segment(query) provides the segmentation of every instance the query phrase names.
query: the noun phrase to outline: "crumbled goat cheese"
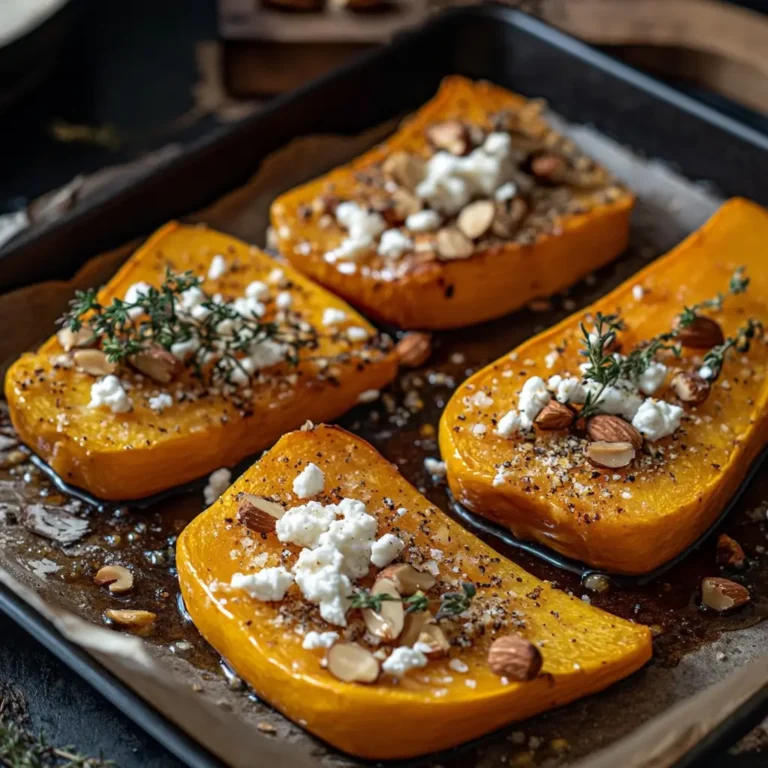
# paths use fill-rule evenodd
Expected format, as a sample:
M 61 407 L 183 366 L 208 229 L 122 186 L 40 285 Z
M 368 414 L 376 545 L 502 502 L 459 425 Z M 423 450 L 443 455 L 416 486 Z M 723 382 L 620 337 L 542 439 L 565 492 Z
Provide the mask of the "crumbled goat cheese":
M 439 228 L 442 222 L 441 216 L 435 211 L 425 209 L 412 214 L 407 217 L 405 221 L 405 225 L 407 229 L 413 232 L 428 232 L 433 231 Z
M 597 407 L 599 412 L 611 415 L 619 415 L 628 420 L 633 419 L 643 401 L 642 397 L 636 393 L 631 382 L 619 379 L 615 385 L 610 385 L 604 388 L 597 402 Z M 596 397 L 602 386 L 597 382 L 590 380 L 583 385 L 586 391 Z
M 682 408 L 668 403 L 665 401 L 648 398 L 640 406 L 632 420 L 632 424 L 648 441 L 655 441 L 674 433 L 680 425 L 681 417 L 683 412 Z
M 638 284 L 633 286 L 632 291 L 633 298 L 637 301 L 641 301 L 645 294 L 645 292 L 642 286 Z
M 457 658 L 453 658 L 449 661 L 448 665 L 450 669 L 458 673 L 468 673 L 469 669 L 468 665 L 459 659 Z
M 518 194 L 517 186 L 512 182 L 507 182 L 499 187 L 495 192 L 494 195 L 495 200 L 499 202 L 504 202 L 512 199 Z
M 357 326 L 353 326 L 348 328 L 346 334 L 348 339 L 353 342 L 362 341 L 366 340 L 369 336 L 369 332 L 365 328 Z
M 586 399 L 586 392 L 581 381 L 574 377 L 569 377 L 561 380 L 556 387 L 556 397 L 557 401 L 564 404 L 571 403 L 584 403 Z
M 237 297 L 232 303 L 232 309 L 242 317 L 249 319 L 262 317 L 266 313 L 266 308 L 264 304 L 258 300 L 252 297 Z
M 642 393 L 650 396 L 656 393 L 664 382 L 668 372 L 667 366 L 659 362 L 652 361 L 637 379 L 637 384 L 638 388 Z
M 293 482 L 293 491 L 297 497 L 302 499 L 311 497 L 321 493 L 324 489 L 325 476 L 321 469 L 313 463 L 309 463 Z
M 387 259 L 396 259 L 406 252 L 413 249 L 413 241 L 398 229 L 388 229 L 382 235 L 377 250 L 378 254 Z
M 268 285 L 261 281 L 253 281 L 246 286 L 244 294 L 246 298 L 262 301 L 268 297 L 270 293 L 270 290 Z
M 386 223 L 382 216 L 375 212 L 369 212 L 353 202 L 343 202 L 338 205 L 335 213 L 338 224 L 347 230 L 348 235 L 337 248 L 325 253 L 325 260 L 332 263 L 341 259 L 352 259 L 371 248 L 375 239 L 386 229 Z
M 274 268 L 270 273 L 267 279 L 270 283 L 279 285 L 284 283 L 285 279 L 285 272 L 279 268 Z
M 276 521 L 276 533 L 279 541 L 286 543 L 291 543 L 311 549 L 318 546 L 319 537 L 326 532 L 339 513 L 337 505 L 324 505 L 315 501 L 310 501 L 306 504 L 294 507 L 286 511 L 284 515 Z
M 379 398 L 381 394 L 379 390 L 374 389 L 370 389 L 364 391 L 359 395 L 357 399 L 359 403 L 369 403 L 373 402 Z
M 544 361 L 546 368 L 550 369 L 554 368 L 557 363 L 558 358 L 560 357 L 560 353 L 556 350 L 553 350 L 544 357 Z
M 108 406 L 113 413 L 124 413 L 132 410 L 132 402 L 125 391 L 119 378 L 113 375 L 109 375 L 93 383 L 90 391 L 91 399 L 88 405 L 89 408 L 97 408 L 103 406 Z
M 330 326 L 339 324 L 344 322 L 347 317 L 347 313 L 342 310 L 335 308 L 326 308 L 323 313 L 322 318 L 322 322 L 324 326 Z
M 474 197 L 490 197 L 498 187 L 507 181 L 511 173 L 510 155 L 511 139 L 507 133 L 492 133 L 486 139 L 482 147 L 478 147 L 468 155 L 461 157 L 442 151 L 436 152 L 426 163 L 424 177 L 415 190 L 418 197 L 427 201 L 431 208 L 441 213 L 452 215 L 457 213 Z
M 231 482 L 231 471 L 225 468 L 220 468 L 212 473 L 209 477 L 208 482 L 203 491 L 205 503 L 210 506 L 227 490 Z
M 192 355 L 197 352 L 200 347 L 200 341 L 196 338 L 193 337 L 185 341 L 175 343 L 171 345 L 170 352 L 176 357 L 181 360 L 185 360 Z
M 701 377 L 707 381 L 711 380 L 715 378 L 715 373 L 714 369 L 707 365 L 705 365 L 700 368 L 698 372 Z
M 339 633 L 331 631 L 319 633 L 315 631 L 310 631 L 305 636 L 301 647 L 308 650 L 313 650 L 322 648 L 326 649 L 331 647 L 339 639 Z
M 390 564 L 401 553 L 405 546 L 404 542 L 396 536 L 388 532 L 374 542 L 371 549 L 371 561 L 373 565 L 379 568 L 383 568 Z
M 341 572 L 353 579 L 360 578 L 368 573 L 372 548 L 377 532 L 378 524 L 375 518 L 368 514 L 364 503 L 356 500 L 342 499 L 337 506 L 342 516 L 331 523 L 327 531 L 318 538 L 318 547 L 330 546 L 343 555 Z
M 170 394 L 164 392 L 149 398 L 148 403 L 151 410 L 160 413 L 166 408 L 172 406 L 174 401 Z
M 524 428 L 529 428 L 533 421 L 547 404 L 551 398 L 550 394 L 543 379 L 537 376 L 533 376 L 526 380 L 521 392 L 519 403 L 519 408 L 521 416 L 521 426 Z
M 485 435 L 487 431 L 486 425 L 479 423 L 472 426 L 472 434 L 478 437 L 481 437 Z
M 212 280 L 216 280 L 224 276 L 228 270 L 228 266 L 225 259 L 222 255 L 218 254 L 213 256 L 213 258 L 210 264 L 207 275 L 208 279 Z
M 406 646 L 402 646 L 394 649 L 390 655 L 382 664 L 382 670 L 387 673 L 393 676 L 398 677 L 405 675 L 410 669 L 426 667 L 427 661 L 427 657 L 420 651 Z
M 447 473 L 446 465 L 445 462 L 430 457 L 424 459 L 425 470 L 435 477 L 445 477 Z
M 513 409 L 508 412 L 499 420 L 497 425 L 496 434 L 504 438 L 508 438 L 519 431 L 521 424 L 520 416 L 517 410 Z
M 352 591 L 352 583 L 348 577 L 341 572 L 344 556 L 330 545 L 313 549 L 303 549 L 300 553 L 294 569 L 295 580 L 305 599 L 319 606 L 321 617 L 329 623 L 340 626 L 346 626 L 346 616 L 350 603 L 349 597 Z
M 139 299 L 141 297 L 146 295 L 151 287 L 148 283 L 142 281 L 132 284 L 127 290 L 125 294 L 124 301 L 129 304 L 136 303 Z M 143 310 L 137 306 L 127 311 L 128 316 L 132 319 L 136 319 L 143 314 Z
M 275 302 L 277 308 L 281 310 L 286 310 L 291 307 L 293 302 L 293 298 L 290 292 L 286 291 L 281 291 L 277 296 Z
M 486 408 L 492 406 L 495 401 L 482 390 L 477 392 L 468 399 L 471 404 L 481 408 Z
M 283 567 L 279 566 L 262 570 L 254 574 L 247 574 L 235 573 L 232 577 L 230 584 L 231 587 L 245 590 L 252 598 L 262 601 L 279 601 L 283 599 L 288 589 L 294 582 L 294 576 Z

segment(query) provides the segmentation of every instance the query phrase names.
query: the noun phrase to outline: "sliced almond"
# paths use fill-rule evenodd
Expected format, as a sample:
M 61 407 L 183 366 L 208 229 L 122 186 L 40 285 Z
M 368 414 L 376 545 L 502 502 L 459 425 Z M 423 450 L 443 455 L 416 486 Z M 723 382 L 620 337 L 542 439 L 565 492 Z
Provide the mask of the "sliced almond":
M 129 360 L 131 365 L 139 371 L 158 383 L 168 383 L 183 370 L 183 363 L 167 350 L 157 345 L 143 350 Z
M 382 601 L 380 613 L 368 608 L 362 611 L 362 617 L 369 632 L 385 641 L 392 641 L 399 637 L 403 629 L 405 613 L 403 605 L 400 599 L 401 596 L 393 580 L 383 578 L 378 578 L 371 589 L 371 595 L 387 595 L 397 599 Z
M 127 629 L 134 630 L 146 630 L 153 624 L 157 617 L 155 613 L 144 610 L 120 609 L 109 609 L 105 611 L 105 616 L 110 620 L 116 624 Z
M 461 231 L 453 227 L 447 227 L 438 231 L 436 237 L 436 246 L 440 258 L 447 260 L 468 258 L 474 251 L 474 246 L 471 240 L 466 237 Z
M 718 564 L 738 568 L 743 567 L 746 559 L 745 552 L 739 543 L 734 539 L 726 534 L 721 534 L 718 539 L 716 550 L 716 559 Z
M 491 645 L 488 655 L 488 662 L 492 672 L 497 675 L 516 681 L 528 681 L 534 679 L 540 671 L 543 661 L 539 649 L 528 640 L 517 634 L 513 634 L 496 639 Z
M 561 403 L 556 400 L 550 400 L 544 408 L 539 413 L 534 422 L 536 426 L 543 430 L 555 430 L 568 429 L 574 421 L 574 413 L 568 406 Z
M 589 444 L 586 449 L 585 453 L 588 459 L 596 466 L 607 468 L 620 468 L 629 465 L 635 457 L 636 453 L 634 446 L 629 442 L 616 442 L 596 441 Z
M 709 396 L 711 389 L 710 383 L 694 371 L 678 371 L 673 377 L 670 383 L 671 388 L 678 398 L 684 403 L 691 405 L 698 405 L 704 402 Z
M 398 342 L 395 346 L 395 353 L 401 367 L 410 368 L 417 368 L 423 365 L 429 359 L 431 352 L 431 334 L 420 332 L 407 332 Z
M 117 365 L 109 361 L 106 354 L 100 350 L 94 349 L 78 349 L 73 354 L 73 359 L 77 368 L 93 376 L 104 376 L 112 374 L 117 370 Z
M 678 329 L 678 338 L 682 346 L 687 348 L 704 349 L 709 349 L 723 343 L 724 339 L 724 334 L 719 324 L 711 318 L 705 316 L 697 315 L 691 324 Z
M 427 129 L 426 134 L 428 140 L 436 149 L 445 150 L 455 155 L 463 155 L 467 153 L 470 147 L 469 133 L 465 125 L 461 122 L 457 120 L 449 120 L 430 125 Z
M 68 352 L 73 349 L 88 347 L 95 343 L 95 339 L 92 331 L 88 326 L 84 325 L 77 331 L 73 331 L 68 327 L 61 328 L 57 334 L 57 338 L 64 350 Z
M 426 632 L 428 627 L 435 623 L 434 617 L 429 611 L 422 611 L 418 612 L 405 614 L 404 627 L 399 639 L 399 645 L 411 647 L 417 642 L 420 636 Z
M 479 200 L 465 206 L 459 214 L 457 220 L 457 227 L 465 236 L 471 240 L 476 240 L 482 237 L 490 228 L 496 214 L 495 203 L 489 200 Z
M 716 577 L 707 577 L 702 580 L 702 601 L 704 605 L 718 612 L 725 612 L 743 606 L 751 601 L 750 594 L 746 587 L 728 579 Z
M 378 679 L 380 672 L 380 664 L 370 651 L 355 643 L 336 642 L 328 651 L 326 658 L 328 671 L 336 678 L 345 682 L 373 683 Z
M 417 640 L 423 653 L 430 659 L 440 658 L 446 656 L 450 649 L 450 644 L 445 634 L 439 625 L 435 624 L 427 624 L 419 635 Z
M 429 573 L 419 571 L 410 564 L 402 563 L 398 563 L 386 567 L 377 575 L 377 580 L 384 579 L 393 582 L 399 594 L 403 596 L 411 596 L 418 592 L 427 592 L 435 585 L 436 581 L 435 577 Z
M 282 505 L 265 498 L 251 494 L 243 493 L 238 496 L 238 506 L 237 521 L 252 531 L 262 533 L 269 533 L 275 531 L 276 521 L 284 515 L 286 510 Z
M 392 192 L 391 200 L 392 206 L 391 209 L 394 215 L 394 221 L 388 222 L 392 225 L 400 225 L 411 215 L 421 211 L 423 206 L 421 200 L 413 193 L 403 187 L 400 187 Z
M 498 202 L 495 206 L 495 213 L 491 228 L 491 232 L 498 237 L 505 239 L 509 239 L 513 238 L 520 228 L 524 220 L 528 213 L 528 206 L 524 199 L 520 197 L 516 197 L 508 202 Z
M 105 585 L 109 585 L 109 591 L 114 594 L 122 594 L 128 592 L 133 588 L 134 580 L 133 575 L 129 569 L 119 565 L 108 565 L 103 567 L 99 570 L 94 578 L 94 583 L 100 586 Z
M 592 441 L 599 441 L 611 443 L 630 443 L 635 450 L 639 450 L 643 443 L 643 437 L 632 425 L 623 419 L 614 415 L 600 414 L 589 419 L 586 426 L 586 433 Z
M 382 168 L 383 172 L 401 186 L 408 190 L 412 190 L 420 183 L 424 176 L 425 170 L 425 163 L 421 156 L 412 154 L 402 151 L 398 151 L 390 155 L 383 161 Z

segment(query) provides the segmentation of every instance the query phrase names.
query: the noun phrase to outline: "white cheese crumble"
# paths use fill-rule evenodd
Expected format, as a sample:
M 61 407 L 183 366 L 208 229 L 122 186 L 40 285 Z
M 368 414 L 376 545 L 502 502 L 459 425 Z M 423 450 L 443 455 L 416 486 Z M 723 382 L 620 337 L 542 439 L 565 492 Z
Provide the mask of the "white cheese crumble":
M 125 294 L 124 301 L 130 304 L 136 303 L 139 299 L 141 297 L 146 295 L 151 287 L 148 283 L 142 281 L 133 284 L 128 288 Z M 127 311 L 128 316 L 132 319 L 136 319 L 144 313 L 141 308 L 135 307 Z
M 405 546 L 404 542 L 396 536 L 390 533 L 386 533 L 372 544 L 370 561 L 378 568 L 384 568 L 397 558 L 403 550 Z
M 369 403 L 373 402 L 379 398 L 381 394 L 379 390 L 375 389 L 370 389 L 364 391 L 359 395 L 357 399 L 359 403 Z
M 424 458 L 425 469 L 433 476 L 441 478 L 446 476 L 447 471 L 445 462 L 436 459 L 431 457 Z
M 348 339 L 352 342 L 363 341 L 369 338 L 369 332 L 365 328 L 358 326 L 353 326 L 348 328 L 346 334 Z
M 645 293 L 644 289 L 641 285 L 637 284 L 633 286 L 632 291 L 633 298 L 637 301 L 641 301 L 644 297 Z
M 132 401 L 128 396 L 119 378 L 113 375 L 109 375 L 92 384 L 90 392 L 91 399 L 88 405 L 89 408 L 97 408 L 103 406 L 107 406 L 114 413 L 126 413 L 132 409 Z
M 315 631 L 310 631 L 305 636 L 302 643 L 302 648 L 309 650 L 313 650 L 322 648 L 325 649 L 330 648 L 339 639 L 339 633 L 331 631 L 319 633 Z
M 700 368 L 698 372 L 701 377 L 707 381 L 711 380 L 715 378 L 715 372 L 713 368 L 707 365 L 705 365 Z
M 324 473 L 313 463 L 309 463 L 293 482 L 293 491 L 297 497 L 302 499 L 314 496 L 322 492 L 324 488 L 325 478 Z
M 649 396 L 655 394 L 664 382 L 668 372 L 667 366 L 660 362 L 652 361 L 637 379 L 637 386 L 640 391 Z
M 521 424 L 520 416 L 517 410 L 513 409 L 505 414 L 498 422 L 496 432 L 496 434 L 504 438 L 508 438 L 519 431 Z
M 268 281 L 273 284 L 280 285 L 285 282 L 285 271 L 279 268 L 274 268 L 270 273 L 268 277 Z
M 352 591 L 352 584 L 349 577 L 340 572 L 344 556 L 331 546 L 303 549 L 294 568 L 295 580 L 305 599 L 319 606 L 320 614 L 325 621 L 338 626 L 346 626 L 346 614 L 350 603 L 349 596 Z
M 673 434 L 680 425 L 681 417 L 683 412 L 683 408 L 667 403 L 666 401 L 649 398 L 640 405 L 631 423 L 647 440 L 654 441 Z
M 618 380 L 616 385 L 610 385 L 604 388 L 597 402 L 597 407 L 599 412 L 611 415 L 619 415 L 628 420 L 632 420 L 643 402 L 642 397 L 635 392 L 632 383 L 625 380 Z M 585 390 L 596 396 L 602 387 L 599 383 L 590 380 L 583 385 Z
M 279 541 L 286 543 L 291 543 L 311 549 L 318 546 L 319 537 L 326 532 L 339 513 L 337 505 L 324 505 L 315 501 L 311 501 L 306 504 L 294 507 L 286 511 L 284 515 L 276 521 L 276 533 Z
M 459 659 L 457 658 L 453 658 L 449 661 L 448 665 L 450 669 L 458 673 L 468 673 L 469 669 L 468 665 Z
M 294 576 L 283 567 L 279 566 L 262 570 L 254 574 L 247 574 L 235 573 L 232 577 L 230 584 L 231 587 L 245 590 L 252 598 L 262 601 L 279 601 L 283 599 L 287 591 L 294 581 Z
M 173 405 L 173 397 L 169 394 L 164 392 L 149 398 L 148 402 L 150 409 L 160 414 L 164 409 Z
M 335 308 L 326 308 L 323 313 L 322 318 L 322 322 L 324 326 L 330 326 L 339 324 L 344 322 L 347 317 L 347 313 L 342 310 Z
M 584 403 L 586 399 L 586 391 L 581 381 L 574 377 L 569 377 L 561 380 L 556 387 L 556 397 L 557 401 L 564 404 L 571 403 Z
M 388 229 L 382 235 L 377 250 L 378 254 L 387 259 L 397 259 L 405 253 L 413 248 L 413 241 L 398 229 Z
M 343 259 L 351 259 L 355 258 L 372 247 L 374 239 L 380 235 L 386 228 L 386 223 L 382 216 L 375 212 L 369 212 L 353 202 L 343 202 L 337 206 L 335 214 L 338 224 L 347 230 L 348 235 L 337 248 L 326 253 L 324 259 L 330 263 Z
M 228 270 L 228 266 L 224 257 L 219 254 L 215 254 L 210 264 L 207 275 L 208 279 L 212 280 L 216 280 L 224 276 Z
M 419 233 L 424 232 L 429 232 L 434 231 L 439 228 L 442 222 L 442 218 L 436 211 L 425 209 L 412 214 L 407 217 L 405 221 L 405 225 L 408 230 Z
M 208 482 L 203 491 L 205 503 L 209 506 L 213 504 L 227 489 L 231 482 L 231 471 L 225 468 L 220 468 L 212 473 L 209 477 Z
M 275 302 L 277 308 L 281 310 L 287 310 L 292 306 L 293 302 L 293 298 L 290 292 L 286 291 L 281 291 L 277 296 Z
M 470 397 L 469 401 L 471 404 L 481 408 L 486 408 L 492 406 L 494 401 L 491 397 L 487 395 L 484 391 L 480 390 Z
M 512 199 L 518 194 L 517 186 L 512 182 L 508 182 L 498 187 L 494 194 L 495 201 L 504 202 Z
M 526 380 L 521 392 L 519 403 L 519 408 L 521 416 L 521 426 L 526 429 L 530 428 L 531 424 L 541 411 L 550 401 L 551 397 L 545 383 L 541 377 L 533 376 Z
M 270 294 L 270 290 L 268 285 L 261 281 L 253 281 L 247 285 L 244 292 L 245 298 L 261 301 L 267 298 Z
M 473 435 L 478 436 L 476 437 L 481 437 L 485 435 L 487 431 L 487 426 L 481 423 L 476 423 L 478 424 L 473 425 L 472 430 Z
M 396 677 L 402 676 L 412 669 L 425 667 L 427 663 L 427 657 L 420 651 L 406 646 L 402 646 L 394 649 L 390 655 L 382 664 L 382 671 Z

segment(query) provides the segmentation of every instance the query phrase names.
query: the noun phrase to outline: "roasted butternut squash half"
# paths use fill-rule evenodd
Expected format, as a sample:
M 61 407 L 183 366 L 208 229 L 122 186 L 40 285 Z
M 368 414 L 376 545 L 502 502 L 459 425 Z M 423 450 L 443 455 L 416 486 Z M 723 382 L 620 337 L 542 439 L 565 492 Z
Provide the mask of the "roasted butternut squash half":
M 205 227 L 170 223 L 149 238 L 100 292 L 78 294 L 68 320 L 83 325 L 74 331 L 69 324 L 33 353 L 25 354 L 8 370 L 5 386 L 10 415 L 19 437 L 66 481 L 107 500 L 139 499 L 233 464 L 270 445 L 285 432 L 309 419 L 333 419 L 389 382 L 396 375 L 397 363 L 385 337 L 344 303 L 287 266 L 280 265 L 260 250 Z
M 536 540 L 561 553 L 607 571 L 628 574 L 648 573 L 685 550 L 711 525 L 741 483 L 768 438 L 768 352 L 761 330 L 768 294 L 764 247 L 768 233 L 768 212 L 745 200 L 733 199 L 674 250 L 589 307 L 530 340 L 471 377 L 457 389 L 441 417 L 439 439 L 452 493 L 462 505 L 510 529 L 519 538 Z
M 186 607 L 202 634 L 258 693 L 288 717 L 340 750 L 369 759 L 407 758 L 456 745 L 500 727 L 599 690 L 640 668 L 652 655 L 649 629 L 602 612 L 540 581 L 503 558 L 436 509 L 398 474 L 396 469 L 363 440 L 336 427 L 319 426 L 286 435 L 180 535 L 177 550 L 178 573 Z
M 379 321 L 404 328 L 444 329 L 470 325 L 509 313 L 535 297 L 556 293 L 617 256 L 626 247 L 633 196 L 566 138 L 556 133 L 542 116 L 542 106 L 487 82 L 475 82 L 456 76 L 445 79 L 437 95 L 408 120 L 391 138 L 349 164 L 277 198 L 270 212 L 279 250 L 295 267 Z

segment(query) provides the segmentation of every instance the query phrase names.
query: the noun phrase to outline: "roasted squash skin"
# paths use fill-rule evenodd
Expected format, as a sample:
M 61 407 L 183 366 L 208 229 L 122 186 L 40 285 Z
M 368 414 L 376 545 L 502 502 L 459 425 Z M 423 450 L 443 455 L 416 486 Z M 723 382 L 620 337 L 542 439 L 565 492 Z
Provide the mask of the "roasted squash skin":
M 530 244 L 507 242 L 476 251 L 471 257 L 449 261 L 424 261 L 392 280 L 383 280 L 371 274 L 344 274 L 323 258 L 326 252 L 338 246 L 343 234 L 336 228 L 326 229 L 318 224 L 319 216 L 301 217 L 299 213 L 330 188 L 338 199 L 348 199 L 360 183 L 354 175 L 399 150 L 426 156 L 429 151 L 424 128 L 435 122 L 455 119 L 486 126 L 491 115 L 505 109 L 519 109 L 528 102 L 522 97 L 486 82 L 476 82 L 457 76 L 445 78 L 437 95 L 405 122 L 391 138 L 348 164 L 280 196 L 272 206 L 271 218 L 281 252 L 298 269 L 359 308 L 370 318 L 402 328 L 445 329 L 467 326 L 507 314 L 536 297 L 548 296 L 574 283 L 593 270 L 609 262 L 625 249 L 634 197 L 624 190 L 610 203 L 591 205 L 587 213 L 559 216 L 557 233 L 543 234 Z M 584 193 L 585 203 L 591 195 Z
M 64 351 L 55 335 L 34 352 L 23 355 L 8 371 L 4 387 L 12 421 L 22 441 L 51 465 L 63 479 L 104 499 L 124 500 L 144 497 L 202 476 L 222 466 L 229 466 L 264 448 L 307 419 L 334 419 L 353 406 L 362 392 L 382 388 L 396 375 L 397 363 L 393 352 L 370 348 L 370 360 L 364 364 L 353 358 L 334 363 L 337 376 L 321 380 L 313 358 L 334 356 L 365 347 L 370 342 L 351 342 L 321 325 L 324 308 L 333 307 L 347 312 L 347 319 L 338 326 L 341 331 L 350 326 L 364 327 L 374 339 L 376 329 L 342 302 L 289 267 L 276 262 L 261 251 L 224 234 L 202 227 L 170 223 L 157 232 L 128 260 L 99 295 L 103 304 L 124 296 L 130 285 L 142 281 L 158 286 L 162 283 L 167 265 L 178 271 L 191 270 L 206 276 L 213 256 L 221 253 L 234 267 L 217 280 L 205 279 L 203 289 L 237 297 L 252 280 L 267 281 L 274 268 L 284 269 L 286 286 L 303 318 L 319 329 L 320 345 L 317 350 L 303 350 L 300 364 L 294 369 L 284 362 L 268 370 L 276 375 L 253 386 L 252 415 L 246 415 L 230 401 L 212 394 L 194 401 L 177 402 L 159 414 L 149 408 L 148 399 L 164 387 L 127 371 L 119 375 L 131 385 L 132 412 L 113 414 L 109 409 L 88 407 L 94 377 L 73 368 L 54 367 L 51 361 Z M 191 376 L 187 372 L 166 391 L 173 392 Z M 284 377 L 294 374 L 295 385 Z
M 399 475 L 396 469 L 363 440 L 336 427 L 320 426 L 286 435 L 216 502 L 181 533 L 177 549 L 178 574 L 186 606 L 199 631 L 258 693 L 288 717 L 340 750 L 365 758 L 390 759 L 411 757 L 454 746 L 504 725 L 597 691 L 640 668 L 652 655 L 649 629 L 604 613 L 541 582 L 497 554 L 434 507 Z M 545 661 L 541 675 L 531 682 L 505 684 L 489 670 L 486 657 L 495 630 L 476 638 L 471 648 L 451 651 L 470 667 L 465 675 L 449 669 L 446 659 L 431 661 L 425 669 L 411 671 L 397 683 L 384 673 L 374 685 L 342 683 L 321 666 L 322 652 L 303 650 L 301 637 L 290 624 L 278 625 L 274 620 L 297 587 L 293 586 L 282 603 L 259 602 L 221 585 L 229 583 L 234 573 L 254 571 L 253 558 L 268 553 L 270 566 L 276 564 L 284 547 L 274 535 L 257 536 L 244 548 L 242 527 L 234 523 L 240 491 L 278 498 L 292 506 L 291 481 L 309 459 L 322 469 L 335 496 L 362 499 L 379 523 L 379 536 L 387 531 L 414 532 L 416 547 L 443 549 L 440 580 L 456 565 L 478 585 L 478 602 L 495 595 L 511 599 L 509 607 L 520 611 L 526 626 L 518 631 L 541 646 Z M 318 630 L 338 629 L 313 618 L 306 628 Z M 398 517 L 394 509 L 406 507 L 407 513 Z M 488 581 L 488 573 L 498 580 L 493 587 Z M 478 568 L 489 563 L 485 577 Z
M 620 311 L 628 326 L 620 337 L 627 350 L 640 341 L 667 330 L 682 308 L 725 290 L 736 267 L 745 266 L 751 281 L 748 293 L 726 300 L 723 310 L 714 315 L 728 337 L 750 317 L 764 319 L 768 285 L 764 248 L 768 232 L 768 212 L 744 199 L 733 199 L 680 245 L 591 306 L 542 333 L 472 376 L 454 394 L 442 416 L 439 432 L 440 449 L 447 466 L 449 486 L 455 498 L 466 507 L 508 528 L 519 538 L 538 541 L 563 554 L 607 571 L 628 574 L 644 574 L 669 561 L 693 543 L 715 520 L 746 475 L 754 459 L 765 446 L 768 433 L 768 348 L 763 340 L 754 343 L 747 356 L 731 353 L 707 401 L 689 412 L 677 434 L 651 444 L 665 453 L 664 463 L 654 470 L 635 466 L 597 472 L 586 462 L 568 469 L 569 481 L 557 488 L 532 450 L 526 461 L 507 468 L 502 482 L 493 483 L 500 468 L 514 456 L 521 439 L 507 440 L 493 433 L 496 422 L 511 408 L 516 408 L 521 384 L 529 375 L 546 378 L 559 370 L 579 371 L 580 323 L 588 313 Z M 479 391 L 485 391 L 494 403 L 484 408 L 467 408 L 466 398 Z M 544 358 L 556 348 L 564 349 L 553 369 L 548 369 Z M 536 446 L 558 439 L 557 434 L 537 432 Z M 487 433 L 478 438 L 470 429 L 477 421 L 488 425 Z M 692 350 L 685 350 L 680 367 L 692 362 Z M 633 297 L 633 286 L 642 286 L 642 299 Z

